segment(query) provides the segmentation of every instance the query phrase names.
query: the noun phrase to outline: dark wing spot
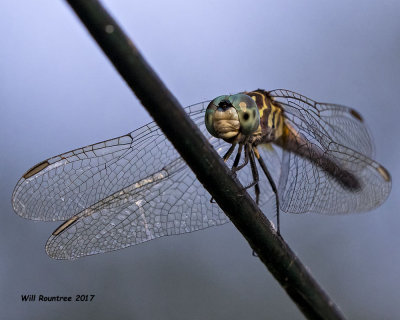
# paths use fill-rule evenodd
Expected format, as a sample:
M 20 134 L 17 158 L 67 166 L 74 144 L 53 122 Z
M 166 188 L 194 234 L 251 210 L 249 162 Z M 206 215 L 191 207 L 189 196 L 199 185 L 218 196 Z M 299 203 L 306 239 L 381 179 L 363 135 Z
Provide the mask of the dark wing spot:
M 58 235 L 64 231 L 77 221 L 78 221 L 78 217 L 76 216 L 73 217 L 66 221 L 57 228 L 52 234 L 53 236 L 57 236 Z
M 23 176 L 24 179 L 27 179 L 31 177 L 44 169 L 49 165 L 48 161 L 43 161 L 32 168 L 26 172 Z
M 385 181 L 390 182 L 391 180 L 391 178 L 389 172 L 382 166 L 380 166 L 375 169 L 378 171 Z
M 350 114 L 361 122 L 363 122 L 363 118 L 362 117 L 356 110 L 352 109 L 350 109 Z

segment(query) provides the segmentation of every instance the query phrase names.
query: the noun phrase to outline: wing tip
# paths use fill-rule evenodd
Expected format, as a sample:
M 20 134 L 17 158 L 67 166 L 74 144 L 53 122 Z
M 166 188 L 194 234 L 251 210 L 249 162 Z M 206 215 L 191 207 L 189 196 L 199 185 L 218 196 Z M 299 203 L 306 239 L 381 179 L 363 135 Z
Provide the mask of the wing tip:
M 75 260 L 77 257 L 72 254 L 62 245 L 58 242 L 59 238 L 55 235 L 54 234 L 61 226 L 50 236 L 50 237 L 47 241 L 45 247 L 46 254 L 51 258 L 55 260 Z

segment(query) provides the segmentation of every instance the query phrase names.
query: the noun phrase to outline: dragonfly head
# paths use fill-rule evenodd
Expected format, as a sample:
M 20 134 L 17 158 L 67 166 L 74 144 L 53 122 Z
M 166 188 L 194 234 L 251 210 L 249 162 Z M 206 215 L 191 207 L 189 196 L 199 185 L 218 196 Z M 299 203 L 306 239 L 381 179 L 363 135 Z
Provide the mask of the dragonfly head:
M 233 95 L 226 95 L 220 96 L 211 101 L 206 109 L 205 120 L 206 127 L 210 134 L 217 138 L 221 138 L 225 140 L 229 140 L 239 135 L 240 133 L 245 136 L 248 136 L 252 134 L 258 129 L 260 122 L 260 117 L 258 108 L 256 103 L 250 96 L 243 94 L 237 94 Z

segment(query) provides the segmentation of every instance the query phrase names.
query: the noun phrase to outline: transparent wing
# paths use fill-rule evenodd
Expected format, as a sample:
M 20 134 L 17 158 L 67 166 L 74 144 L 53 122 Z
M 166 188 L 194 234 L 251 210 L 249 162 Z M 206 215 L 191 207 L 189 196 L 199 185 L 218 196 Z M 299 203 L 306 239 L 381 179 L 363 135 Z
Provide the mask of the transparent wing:
M 327 145 L 333 141 L 339 144 L 354 150 L 368 157 L 373 156 L 373 143 L 368 129 L 363 122 L 361 115 L 353 109 L 342 105 L 327 103 L 320 103 L 294 92 L 280 89 L 268 92 L 272 97 L 283 106 L 286 115 L 291 124 L 295 124 L 297 129 L 308 138 L 318 144 Z
M 141 183 L 136 183 L 104 199 L 83 211 L 73 218 L 75 223 L 59 234 L 51 236 L 46 245 L 46 250 L 50 257 L 60 259 L 68 259 L 120 249 L 164 236 L 182 234 L 226 223 L 229 220 L 216 203 L 210 202 L 211 197 L 196 178 L 193 173 L 180 157 L 158 172 L 154 173 Z M 274 207 L 272 192 L 263 177 L 261 204 L 265 207 Z M 246 182 L 251 182 L 249 165 L 239 172 L 239 178 Z M 223 146 L 218 146 L 218 151 L 222 154 L 228 150 L 228 146 L 225 142 Z M 266 156 L 275 159 L 273 154 L 268 152 Z M 253 196 L 254 192 L 252 188 L 250 192 Z M 216 138 L 213 142 L 219 142 Z M 279 168 L 278 164 L 275 168 Z
M 282 171 L 279 182 L 279 192 L 281 199 L 281 207 L 283 211 L 293 213 L 311 212 L 329 214 L 341 214 L 366 211 L 378 206 L 387 198 L 391 188 L 391 181 L 389 173 L 378 163 L 370 159 L 373 152 L 373 147 L 369 133 L 359 114 L 351 108 L 333 104 L 319 103 L 293 92 L 285 90 L 270 91 L 271 96 L 282 106 L 285 112 L 286 123 L 310 143 L 310 154 L 321 154 L 335 163 L 341 168 L 353 174 L 360 181 L 360 188 L 354 192 L 345 188 L 335 179 L 320 167 L 307 159 L 288 151 L 283 150 Z M 317 153 L 313 150 L 323 151 Z
M 225 223 L 229 221 L 227 217 L 216 204 L 210 202 L 211 197 L 198 181 L 182 159 L 178 158 L 159 171 L 154 173 L 141 182 L 137 182 L 115 193 L 91 206 L 74 217 L 75 223 L 57 235 L 52 235 L 46 245 L 46 251 L 51 257 L 59 259 L 68 259 L 120 249 L 164 236 L 186 233 Z
M 164 236 L 190 232 L 225 223 L 229 220 L 216 203 L 210 203 L 211 197 L 196 178 L 155 123 L 151 123 L 126 135 L 65 153 L 42 162 L 27 172 L 16 185 L 12 199 L 14 210 L 23 217 L 36 220 L 69 220 L 57 229 L 49 239 L 46 245 L 46 251 L 51 257 L 59 259 L 72 259 L 82 256 L 115 250 Z M 202 103 L 187 108 L 188 113 L 221 155 L 227 151 L 230 145 L 209 135 L 204 125 L 204 113 L 207 103 Z M 270 201 L 272 192 L 266 179 L 262 178 L 260 182 L 262 190 L 261 204 L 264 208 L 275 205 Z M 263 153 L 265 158 L 273 165 L 273 174 L 278 180 L 280 171 L 279 157 L 271 149 Z M 237 173 L 244 185 L 250 184 L 252 180 L 249 165 Z M 232 159 L 227 164 L 232 166 Z
M 179 157 L 177 153 L 156 124 L 152 122 L 123 136 L 74 150 L 51 158 L 42 162 L 31 169 L 19 180 L 13 192 L 12 201 L 14 210 L 21 216 L 28 219 L 49 221 L 66 220 L 103 199 L 135 183 L 142 183 L 155 172 L 159 172 L 166 166 Z M 189 115 L 199 126 L 203 125 L 204 109 L 208 104 L 204 102 L 187 108 Z

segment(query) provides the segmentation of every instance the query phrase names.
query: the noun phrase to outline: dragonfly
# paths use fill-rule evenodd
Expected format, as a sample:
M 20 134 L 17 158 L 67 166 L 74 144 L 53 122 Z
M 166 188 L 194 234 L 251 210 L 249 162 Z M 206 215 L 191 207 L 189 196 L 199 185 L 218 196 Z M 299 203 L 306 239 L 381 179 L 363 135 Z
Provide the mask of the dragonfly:
M 264 212 L 291 213 L 345 214 L 372 210 L 384 202 L 391 191 L 391 178 L 389 172 L 373 159 L 373 146 L 371 136 L 360 114 L 352 108 L 336 104 L 320 103 L 292 91 L 281 89 L 269 91 L 259 89 L 232 95 L 224 95 L 208 101 L 189 106 L 185 110 Z M 46 253 L 54 259 L 71 259 L 121 249 L 160 237 L 188 233 L 229 222 L 228 218 L 197 179 L 154 121 L 125 135 L 60 154 L 39 163 L 25 173 L 17 183 L 12 196 L 13 209 L 20 216 L 28 219 L 46 221 L 64 221 L 52 234 L 46 244 Z M 236 149 L 236 157 L 231 156 Z

